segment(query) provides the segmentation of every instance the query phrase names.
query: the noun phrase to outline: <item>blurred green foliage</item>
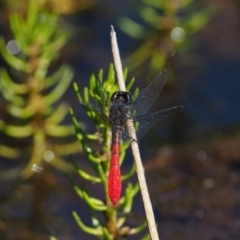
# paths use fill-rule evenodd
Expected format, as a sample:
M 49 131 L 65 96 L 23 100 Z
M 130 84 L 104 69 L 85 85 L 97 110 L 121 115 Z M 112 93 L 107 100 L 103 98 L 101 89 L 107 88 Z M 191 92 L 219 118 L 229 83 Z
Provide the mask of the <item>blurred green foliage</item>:
M 35 2 L 40 8 L 44 7 L 45 9 L 52 10 L 55 12 L 62 14 L 70 14 L 78 11 L 82 11 L 91 8 L 95 5 L 95 1 L 93 0 L 77 0 L 79 1 L 71 0 L 44 0 L 38 1 L 36 0 Z M 1 0 L 0 5 L 1 3 L 5 6 L 5 10 L 10 12 L 17 11 L 17 12 L 21 11 L 26 8 L 31 0 Z
M 135 21 L 129 18 L 124 16 L 119 19 L 118 24 L 121 29 L 130 36 L 138 40 L 140 45 L 131 56 L 126 59 L 126 65 L 131 69 L 140 69 L 140 67 L 144 66 L 151 70 L 151 75 L 156 75 L 159 71 L 161 69 L 165 68 L 168 62 L 167 60 L 174 55 L 176 51 L 186 51 L 191 45 L 190 36 L 196 33 L 204 27 L 214 15 L 215 11 L 213 7 L 201 8 L 200 2 L 192 0 L 173 0 L 169 1 L 149 0 L 142 0 L 135 4 L 137 10 L 142 21 L 141 23 Z
M 92 227 L 86 226 L 75 211 L 73 213 L 74 218 L 81 229 L 87 233 L 95 236 L 99 239 L 117 239 L 117 237 L 122 236 L 126 237 L 130 235 L 136 234 L 143 230 L 148 224 L 144 221 L 140 226 L 136 227 L 124 226 L 128 216 L 132 209 L 134 196 L 138 193 L 139 189 L 138 183 L 134 184 L 128 183 L 124 193 L 119 202 L 117 208 L 113 207 L 108 195 L 107 183 L 110 164 L 111 140 L 111 129 L 98 117 L 102 112 L 107 115 L 109 111 L 110 98 L 114 92 L 118 90 L 118 88 L 115 83 L 115 74 L 113 65 L 110 65 L 107 77 L 105 79 L 101 69 L 97 79 L 92 73 L 89 80 L 89 87 L 84 87 L 82 95 L 76 83 L 74 85 L 75 91 L 80 102 L 96 128 L 97 132 L 93 134 L 87 134 L 78 122 L 72 109 L 70 111 L 78 140 L 82 144 L 83 150 L 92 169 L 92 175 L 86 172 L 78 166 L 74 160 L 74 164 L 79 176 L 83 179 L 90 183 L 100 183 L 103 185 L 105 202 L 90 195 L 89 190 L 83 187 L 78 187 L 76 183 L 72 180 L 74 189 L 78 195 L 87 205 L 89 209 L 89 216 L 91 217 Z M 129 147 L 130 143 L 128 142 L 121 145 L 121 151 L 120 162 L 122 163 L 125 157 L 127 148 Z M 122 180 L 128 180 L 135 172 L 134 162 L 132 167 L 127 174 L 122 175 Z M 134 79 L 131 79 L 127 84 L 127 92 L 131 89 Z M 124 72 L 124 79 L 127 79 L 127 69 Z M 121 211 L 121 216 L 117 216 L 117 210 Z M 91 103 L 93 101 L 97 104 L 94 108 Z M 99 145 L 96 150 L 90 146 L 94 146 Z M 101 215 L 104 215 L 106 221 L 103 221 Z M 145 239 L 147 239 L 148 233 Z
M 10 15 L 10 26 L 14 40 L 10 41 L 6 44 L 2 37 L 0 39 L 0 52 L 8 67 L 0 69 L 0 92 L 5 100 L 3 111 L 0 117 L 0 132 L 1 136 L 0 149 L 0 157 L 4 157 L 10 159 L 29 159 L 27 163 L 21 170 L 20 175 L 25 178 L 30 177 L 34 172 L 43 168 L 46 163 L 65 171 L 72 169 L 72 165 L 65 162 L 62 157 L 63 156 L 80 150 L 80 146 L 74 135 L 74 128 L 70 125 L 64 125 L 62 122 L 68 113 L 68 108 L 67 104 L 63 102 L 59 102 L 68 88 L 73 76 L 73 71 L 69 66 L 64 64 L 54 73 L 50 68 L 52 64 L 58 57 L 60 49 L 65 45 L 69 37 L 66 32 L 61 30 L 58 25 L 59 18 L 57 14 L 38 9 L 36 1 L 30 1 L 28 12 L 26 18 L 15 13 Z M 1 171 L 1 178 L 11 178 L 19 176 L 17 175 L 12 176 L 9 171 Z

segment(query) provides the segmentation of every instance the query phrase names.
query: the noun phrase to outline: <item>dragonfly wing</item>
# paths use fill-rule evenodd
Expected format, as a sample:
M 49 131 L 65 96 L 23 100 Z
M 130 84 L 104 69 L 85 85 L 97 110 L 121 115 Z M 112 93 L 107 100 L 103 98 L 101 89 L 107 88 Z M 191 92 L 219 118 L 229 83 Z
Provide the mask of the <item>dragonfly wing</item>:
M 108 125 L 108 118 L 107 116 L 103 114 L 101 110 L 93 107 L 88 104 L 84 103 L 80 101 L 80 103 L 87 112 L 94 112 L 96 114 L 97 118 L 98 118 L 106 124 Z
M 181 106 L 176 106 L 167 109 L 151 113 L 146 114 L 144 115 L 138 116 L 133 120 L 139 122 L 139 127 L 137 131 L 137 137 L 138 141 L 142 136 L 146 135 L 145 134 L 150 128 L 156 124 L 161 122 L 170 117 L 183 110 L 183 107 Z
M 164 70 L 145 88 L 141 90 L 136 98 L 133 102 L 130 107 L 133 112 L 135 112 L 136 116 L 142 115 L 146 113 L 152 105 L 156 99 L 159 95 L 167 79 L 167 72 L 168 71 Z

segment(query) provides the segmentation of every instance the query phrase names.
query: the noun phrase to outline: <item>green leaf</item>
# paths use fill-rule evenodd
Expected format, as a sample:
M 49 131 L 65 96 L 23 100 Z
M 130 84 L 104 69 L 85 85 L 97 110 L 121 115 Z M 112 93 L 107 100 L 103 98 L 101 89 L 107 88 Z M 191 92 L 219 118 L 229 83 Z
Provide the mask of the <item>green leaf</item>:
M 30 118 L 31 117 L 36 113 L 36 109 L 33 108 L 32 105 L 30 105 L 24 108 L 16 106 L 16 105 L 9 104 L 7 107 L 7 112 L 13 116 L 17 118 L 26 119 Z
M 125 192 L 125 202 L 123 207 L 123 211 L 124 213 L 128 213 L 131 209 L 131 207 L 133 200 L 134 196 L 139 192 L 139 187 L 138 182 L 133 185 L 130 182 L 128 185 Z
M 43 98 L 46 103 L 46 104 L 50 105 L 58 101 L 63 95 L 68 88 L 70 83 L 71 83 L 72 78 L 73 74 L 72 70 L 69 74 L 68 78 L 64 79 L 62 79 L 59 83 L 53 90 L 53 91 Z
M 49 14 L 45 12 L 43 12 L 39 14 L 39 18 L 37 27 L 35 30 L 34 34 L 35 36 L 34 37 L 39 45 L 46 46 L 49 44 L 51 44 L 58 38 L 58 34 L 63 35 L 66 33 L 59 31 L 57 24 L 58 26 L 58 20 L 59 18 L 57 14 L 53 13 Z
M 45 128 L 47 136 L 48 135 L 54 137 L 58 137 L 58 138 L 62 137 L 66 137 L 72 135 L 73 135 L 74 131 L 74 129 L 72 125 L 60 125 L 46 124 Z
M 58 155 L 60 156 L 65 155 L 69 156 L 70 154 L 81 151 L 82 148 L 80 143 L 77 140 L 76 142 L 72 142 L 63 144 L 55 144 L 52 146 L 52 150 Z
M 117 23 L 120 28 L 120 29 L 130 36 L 134 38 L 139 39 L 143 38 L 144 35 L 145 37 L 146 29 L 143 28 L 142 25 L 139 24 L 129 18 L 125 17 L 121 17 L 121 19 L 120 17 Z
M 7 135 L 11 137 L 19 138 L 23 138 L 31 136 L 33 133 L 33 129 L 31 125 L 23 126 L 17 126 L 9 125 L 5 125 L 4 132 Z
M 90 75 L 89 82 L 90 89 L 95 89 L 96 87 L 96 80 L 95 76 L 91 71 Z
M 99 211 L 105 211 L 107 208 L 107 206 L 100 200 L 96 198 L 92 197 L 91 198 L 85 190 L 78 187 L 72 178 L 71 176 L 70 178 L 71 182 L 75 191 L 79 197 L 83 199 L 91 208 L 92 209 Z
M 100 218 L 102 217 L 97 214 L 99 212 L 93 211 L 95 210 L 90 209 L 91 216 L 91 220 L 92 224 L 95 228 L 102 227 L 103 227 L 104 223 L 104 221 Z
M 13 159 L 18 158 L 19 158 L 20 154 L 20 153 L 19 149 L 10 147 L 4 145 L 0 145 L 0 156 L 7 158 Z M 1 126 L 0 128 L 1 130 Z
M 98 79 L 96 80 L 100 80 L 101 84 L 103 81 L 103 69 L 100 69 L 98 73 Z
M 206 25 L 216 12 L 216 9 L 212 7 L 205 9 L 196 13 L 185 19 L 181 25 L 181 27 L 185 30 L 188 35 L 190 34 L 194 34 L 195 33 L 201 29 Z
M 57 169 L 64 172 L 71 172 L 73 171 L 73 167 L 72 164 L 71 164 L 67 162 L 62 158 L 57 155 L 54 155 L 54 158 L 50 160 L 48 160 L 48 158 L 44 156 L 43 160 L 44 159 L 49 164 L 53 166 Z
M 106 81 L 111 84 L 113 84 L 115 81 L 115 76 L 114 65 L 111 63 L 109 66 L 108 74 L 107 79 Z
M 83 99 L 80 93 L 78 86 L 76 82 L 74 82 L 73 85 L 74 90 L 77 97 L 80 102 L 83 102 Z
M 35 26 L 37 23 L 37 18 L 38 14 L 37 13 L 38 11 L 37 6 L 38 8 L 36 1 L 34 0 L 30 0 L 29 6 L 28 9 L 27 19 L 26 24 L 27 22 L 27 26 L 31 32 L 32 31 L 33 31 Z
M 50 58 L 49 58 L 41 56 L 38 60 L 38 66 L 34 74 L 34 78 L 37 79 L 44 79 L 47 74 L 48 69 L 51 63 L 51 62 L 55 55 L 54 54 L 50 56 L 52 57 Z
M 73 157 L 74 156 L 71 156 L 73 163 L 79 175 L 84 179 L 92 182 L 97 183 L 101 182 L 101 179 L 97 177 L 91 175 L 80 169 Z
M 132 176 L 133 176 L 133 175 L 135 172 L 135 164 L 132 164 L 132 166 L 129 172 L 128 173 L 121 176 L 121 180 L 124 181 L 128 179 Z
M 84 196 L 86 196 L 84 192 L 85 192 L 85 190 L 78 187 L 72 177 L 73 176 L 69 176 L 70 178 L 70 180 L 75 191 L 80 198 L 84 199 Z M 107 206 L 103 203 L 104 202 L 96 198 L 92 197 L 90 198 L 92 199 L 90 199 L 92 203 L 99 206 L 99 207 L 103 207 Z M 100 211 L 102 211 L 101 209 Z
M 58 107 L 54 108 L 53 111 L 50 116 L 46 118 L 45 122 L 47 123 L 45 124 L 58 124 L 62 122 L 68 113 L 69 109 L 68 105 L 65 103 L 61 103 Z
M 90 92 L 87 87 L 84 87 L 83 96 L 84 96 L 84 100 L 87 104 L 89 101 L 89 92 Z
M 131 55 L 126 59 L 126 63 L 130 69 L 132 69 L 136 68 L 140 65 L 142 64 L 149 59 L 151 54 L 152 54 L 151 51 L 146 43 L 144 43 Z
M 28 37 L 29 37 L 27 33 L 28 30 L 23 19 L 19 15 L 15 14 L 11 14 L 9 17 L 10 25 L 12 31 L 14 35 L 14 38 L 20 43 L 21 47 L 21 52 L 27 55 L 28 55 L 29 51 L 29 44 Z
M 144 221 L 141 225 L 135 228 L 131 228 L 129 232 L 129 236 L 130 235 L 136 234 L 140 232 L 146 228 L 148 226 L 147 221 Z
M 90 197 L 88 193 L 86 191 L 82 191 L 83 193 L 83 198 L 90 208 L 95 210 L 98 211 L 105 211 L 107 210 L 107 206 L 106 205 L 102 203 L 100 204 L 96 204 L 96 201 L 93 200 L 97 198 L 94 198 Z
M 100 137 L 96 134 L 88 134 L 86 135 L 87 139 L 92 140 L 98 140 L 99 138 Z
M 129 93 L 131 89 L 134 82 L 135 82 L 135 78 L 133 78 L 135 77 L 131 78 L 131 80 L 127 83 L 126 88 Z
M 156 69 L 154 70 L 163 69 L 166 63 L 166 55 L 165 55 L 161 52 L 157 52 L 152 56 L 151 61 L 151 68 Z
M 34 167 L 39 166 L 41 166 L 42 158 L 42 154 L 40 154 L 35 151 L 33 155 L 32 153 L 30 160 L 28 162 L 26 167 L 22 170 L 20 175 L 25 179 L 26 179 L 33 175 L 34 171 Z M 43 135 L 41 134 L 36 134 L 39 135 Z
M 145 6 L 144 7 L 140 9 L 140 13 L 141 17 L 153 27 L 158 26 L 161 22 L 161 18 L 158 11 L 151 7 Z
M 129 183 L 125 191 L 124 197 L 123 210 L 123 211 L 125 214 L 130 212 L 132 208 L 133 202 L 133 198 L 135 194 L 133 194 L 134 190 L 134 188 L 131 183 Z M 117 225 L 119 229 L 124 223 L 126 221 L 126 217 L 125 216 L 118 218 Z
M 130 145 L 130 141 L 127 141 L 122 143 L 120 149 L 121 147 L 120 158 L 120 164 L 122 164 L 123 160 L 124 160 L 126 155 L 126 151 L 129 147 Z
M 103 232 L 101 227 L 97 228 L 92 228 L 88 227 L 83 223 L 78 215 L 74 210 L 72 213 L 75 220 L 78 225 L 83 231 L 92 235 L 99 236 L 103 235 Z
M 11 66 L 17 70 L 19 70 L 28 73 L 30 71 L 30 67 L 29 67 L 28 63 L 23 60 L 22 60 L 7 52 L 5 43 L 3 39 L 1 37 L 0 40 L 0 51 L 2 55 L 2 56 L 7 63 Z
M 64 34 L 58 34 L 53 42 L 53 40 L 46 45 L 42 46 L 42 57 L 52 58 L 52 56 L 55 56 L 58 51 L 66 44 L 67 40 L 67 36 Z
M 104 183 L 108 182 L 107 181 L 106 175 L 104 171 L 103 166 L 100 161 L 97 165 L 97 170 L 102 182 Z
M 14 105 L 17 105 L 15 106 L 21 107 L 25 105 L 25 101 L 21 96 L 14 94 L 15 93 L 10 90 L 12 89 L 7 88 L 5 85 L 4 86 L 0 80 L 0 90 L 4 98 L 10 102 Z
M 71 79 L 73 75 L 72 70 L 68 65 L 63 65 L 51 76 L 49 76 L 45 78 L 43 84 L 44 88 L 48 88 L 54 85 L 58 82 L 64 81 L 66 79 Z
M 114 240 L 114 236 L 110 233 L 109 232 L 107 228 L 103 228 L 103 234 L 104 240 Z
M 56 237 L 52 236 L 51 235 L 50 240 L 58 240 Z
M 82 144 L 83 142 L 83 138 L 85 138 L 85 133 L 81 127 L 75 116 L 72 108 L 70 108 L 69 111 L 72 121 L 73 125 L 74 126 L 78 141 L 79 140 Z
M 6 70 L 7 69 L 0 69 L 0 78 L 1 83 L 4 87 L 10 91 L 15 94 L 26 94 L 28 92 L 28 88 L 27 88 L 26 84 L 18 84 L 13 81 L 8 74 Z
M 78 122 L 76 118 L 72 109 L 71 107 L 69 110 L 70 114 L 75 130 L 77 138 L 81 143 L 84 151 L 90 161 L 96 163 L 100 163 L 101 161 L 101 159 L 97 156 L 96 152 L 91 149 L 93 148 L 90 148 L 86 141 L 86 137 L 85 133 Z

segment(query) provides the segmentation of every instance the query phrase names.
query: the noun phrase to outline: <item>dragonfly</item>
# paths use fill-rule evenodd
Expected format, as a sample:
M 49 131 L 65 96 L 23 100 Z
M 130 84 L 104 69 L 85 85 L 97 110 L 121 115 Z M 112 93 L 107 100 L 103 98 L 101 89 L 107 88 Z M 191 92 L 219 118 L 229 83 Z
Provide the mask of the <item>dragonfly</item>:
M 99 117 L 110 126 L 112 134 L 111 151 L 111 158 L 108 179 L 108 194 L 113 206 L 117 205 L 120 198 L 122 185 L 121 181 L 120 158 L 120 146 L 122 137 L 126 137 L 127 130 L 126 123 L 128 119 L 132 119 L 134 123 L 138 122 L 138 126 L 136 134 L 137 139 L 130 139 L 137 141 L 153 126 L 183 110 L 183 106 L 177 106 L 151 113 L 147 113 L 160 93 L 167 79 L 167 71 L 164 70 L 146 87 L 139 91 L 132 99 L 132 95 L 128 92 L 120 91 L 114 92 L 111 97 L 111 102 L 108 116 L 98 110 L 90 109 L 92 111 L 96 112 Z M 82 104 L 86 106 L 83 102 Z

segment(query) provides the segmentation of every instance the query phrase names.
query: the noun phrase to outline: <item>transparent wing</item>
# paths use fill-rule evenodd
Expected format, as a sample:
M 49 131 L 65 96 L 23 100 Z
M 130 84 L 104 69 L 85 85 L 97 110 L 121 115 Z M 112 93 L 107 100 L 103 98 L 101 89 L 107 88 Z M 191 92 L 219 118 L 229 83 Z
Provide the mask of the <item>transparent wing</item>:
M 95 113 L 96 117 L 106 124 L 108 125 L 109 124 L 108 120 L 108 116 L 105 115 L 101 110 L 90 105 L 82 102 L 80 100 L 80 103 L 89 115 L 90 115 L 91 112 Z
M 146 132 L 153 126 L 163 121 L 169 117 L 170 117 L 183 110 L 183 106 L 176 106 L 167 109 L 151 113 L 145 114 L 146 115 L 137 116 L 134 118 L 134 122 L 139 122 L 139 127 L 137 131 L 137 138 L 138 140 L 145 135 Z
M 136 98 L 133 102 L 130 107 L 131 112 L 135 112 L 136 116 L 145 114 L 147 112 L 154 102 L 159 95 L 167 79 L 167 72 L 168 71 L 164 70 L 145 88 L 141 90 Z

